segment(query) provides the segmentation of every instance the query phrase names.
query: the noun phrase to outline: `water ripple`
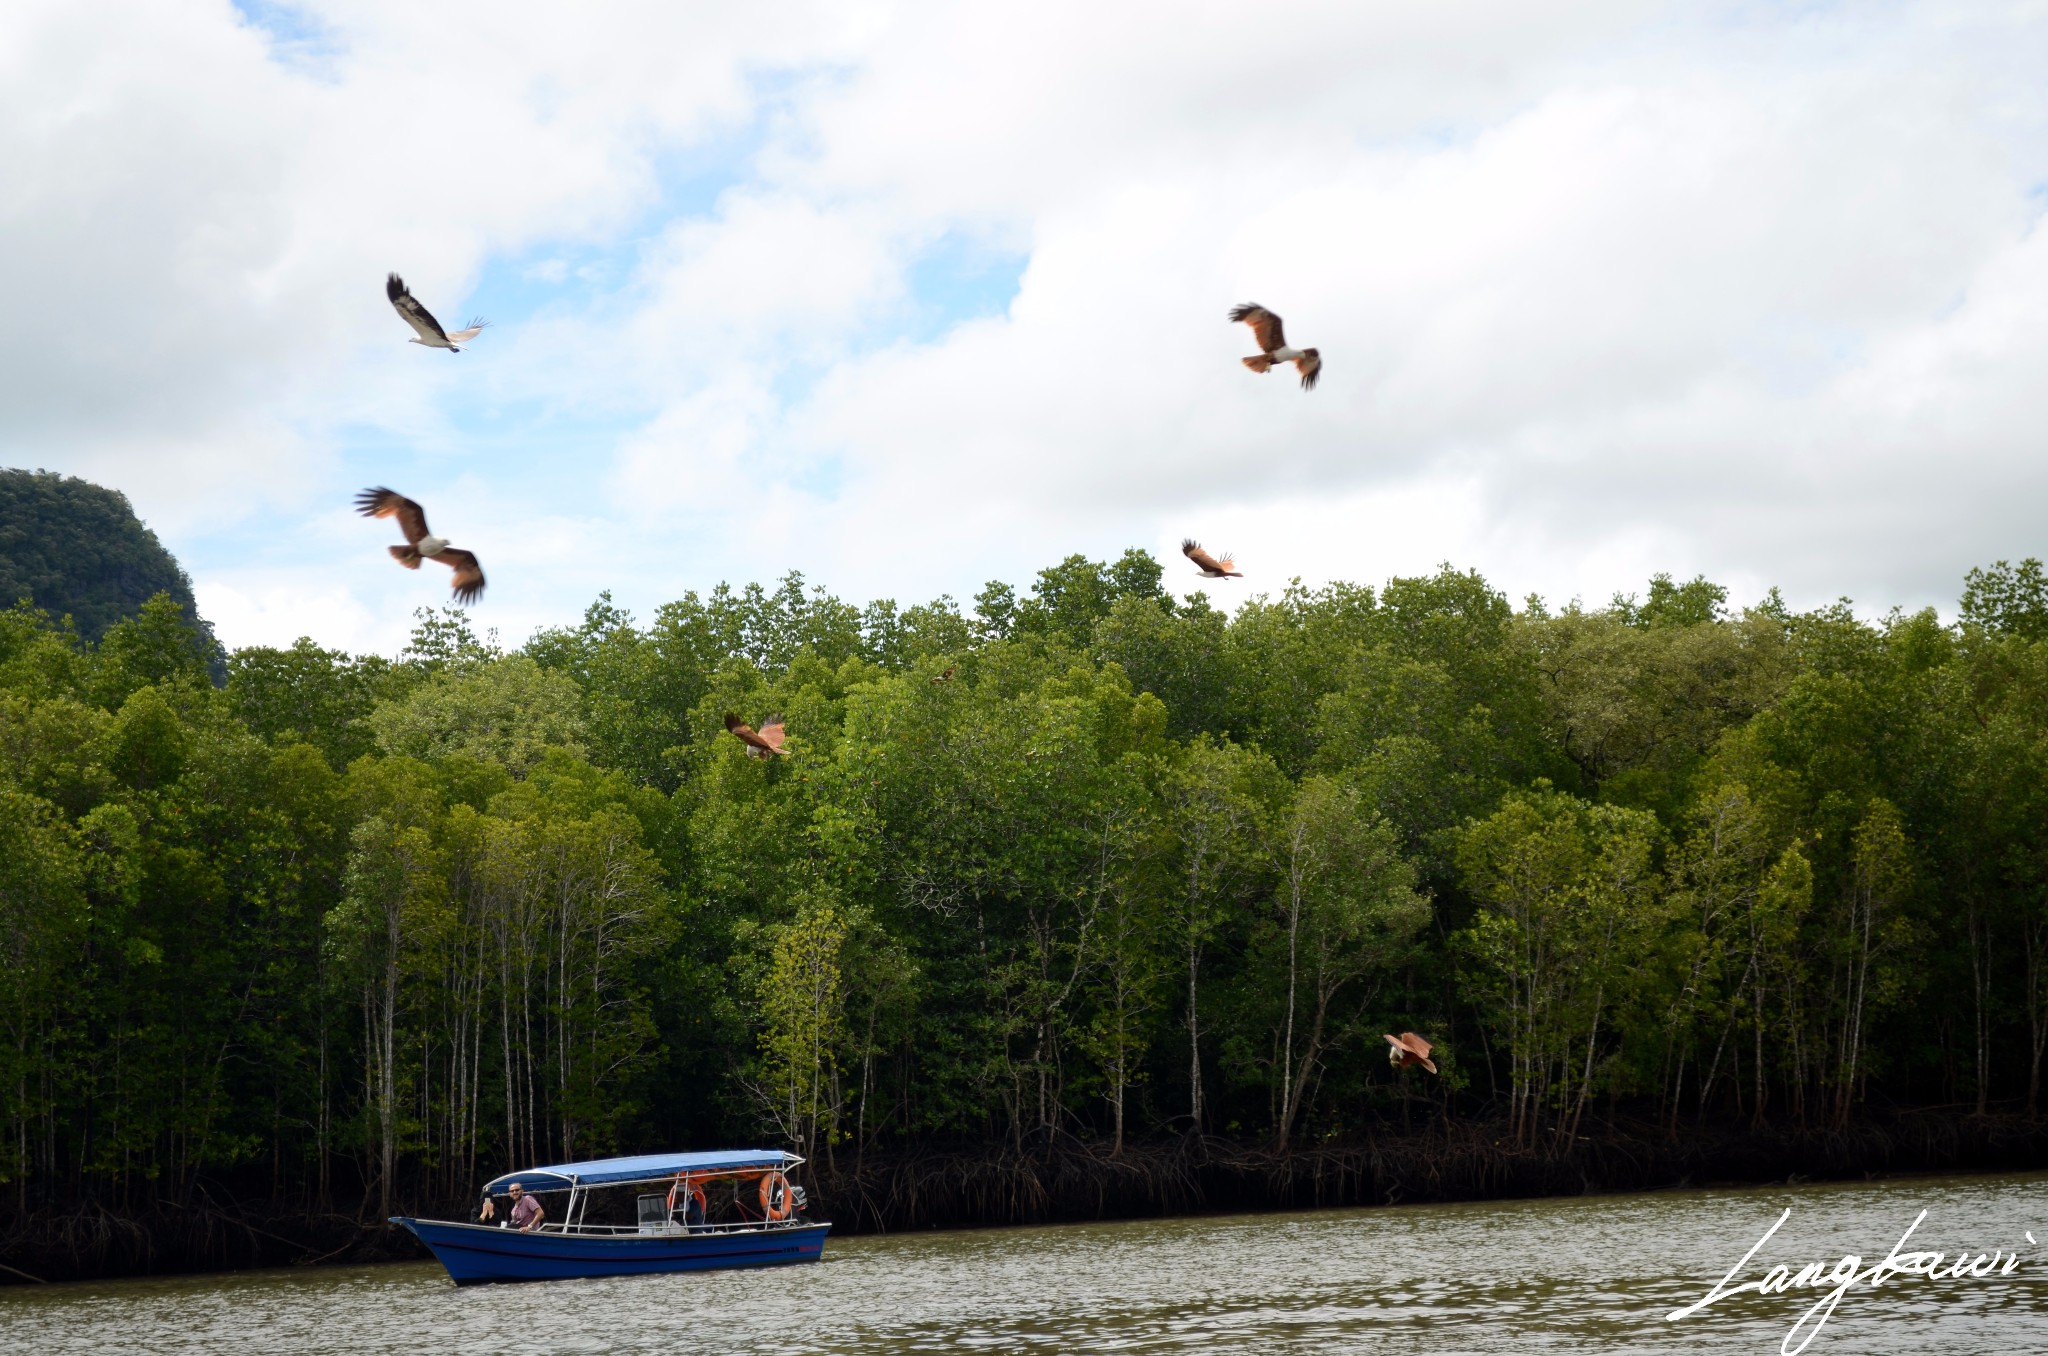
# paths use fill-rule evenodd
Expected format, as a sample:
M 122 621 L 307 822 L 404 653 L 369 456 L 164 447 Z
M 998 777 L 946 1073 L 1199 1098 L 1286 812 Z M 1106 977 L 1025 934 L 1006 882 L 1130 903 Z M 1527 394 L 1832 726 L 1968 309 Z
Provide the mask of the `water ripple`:
M 2023 1251 L 2014 1275 L 1934 1283 L 1913 1276 L 1850 1292 L 1807 1354 L 1904 1352 L 1935 1356 L 2048 1350 L 2048 1251 L 2025 1244 L 2024 1231 L 2048 1241 L 2048 1176 L 2027 1175 L 1429 1206 L 833 1240 L 823 1264 L 780 1270 L 455 1289 L 433 1263 L 0 1290 L 0 1350 L 54 1354 L 120 1351 L 219 1353 L 395 1352 L 586 1353 L 1244 1352 L 1411 1352 L 1770 1353 L 1818 1292 L 1736 1296 L 1675 1325 L 1663 1316 L 1700 1297 L 1788 1205 L 1794 1213 L 1744 1278 L 1775 1264 L 1882 1258 L 1920 1209 L 1930 1212 L 1912 1248 Z

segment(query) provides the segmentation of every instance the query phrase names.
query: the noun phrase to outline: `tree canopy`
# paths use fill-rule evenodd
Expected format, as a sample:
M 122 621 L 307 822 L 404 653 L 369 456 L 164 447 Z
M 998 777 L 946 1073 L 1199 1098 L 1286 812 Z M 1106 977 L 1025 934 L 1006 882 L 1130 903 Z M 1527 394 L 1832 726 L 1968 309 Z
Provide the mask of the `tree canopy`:
M 775 1136 L 822 1162 L 875 1146 L 1125 1143 L 1197 1129 L 1287 1148 L 1356 1134 L 1393 1115 L 1498 1116 L 1507 1137 L 1537 1148 L 1616 1105 L 1680 1126 L 1706 1118 L 1841 1126 L 1874 1101 L 2036 1108 L 2048 1031 L 2048 644 L 2037 561 L 1972 572 L 1956 625 L 1927 612 L 1861 620 L 1847 608 L 1736 607 L 1709 581 L 1651 580 L 1643 602 L 1517 608 L 1470 571 L 1255 596 L 1230 613 L 1162 593 L 1158 564 L 1132 551 L 1112 563 L 1066 558 L 1024 590 L 991 583 L 965 615 L 954 602 L 848 604 L 798 576 L 673 601 L 642 622 L 600 597 L 581 620 L 500 652 L 453 612 L 427 613 L 398 656 L 349 656 L 312 643 L 235 651 L 217 688 L 188 609 L 164 593 L 92 636 L 28 604 L 0 614 L 0 1171 L 20 1192 L 125 1199 L 222 1174 L 275 1193 L 377 1200 L 460 1196 L 481 1173 L 568 1156 Z M 785 720 L 787 757 L 756 759 L 723 730 L 724 713 Z M 1382 1031 L 1431 1039 L 1442 1076 L 1388 1068 Z
M 163 592 L 191 618 L 198 616 L 189 578 L 151 530 L 138 519 L 124 493 L 53 472 L 0 468 L 0 606 L 26 599 L 55 618 L 69 617 L 83 639 L 97 643 L 116 622 L 134 615 L 151 598 Z M 210 632 L 202 625 L 205 642 L 211 644 Z

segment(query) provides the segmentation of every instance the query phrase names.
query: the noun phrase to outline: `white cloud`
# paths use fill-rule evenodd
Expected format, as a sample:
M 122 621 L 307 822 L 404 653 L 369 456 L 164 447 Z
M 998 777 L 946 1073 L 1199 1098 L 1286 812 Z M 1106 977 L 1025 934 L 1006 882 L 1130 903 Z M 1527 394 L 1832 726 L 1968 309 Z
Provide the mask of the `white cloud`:
M 1599 600 L 1660 567 L 1816 603 L 1846 591 L 1869 605 L 1949 600 L 1969 563 L 2038 553 L 2048 262 L 2042 231 L 2048 18 L 2039 7 L 1898 5 L 1779 12 L 1624 3 L 1234 6 L 823 6 L 773 19 L 727 6 L 309 5 L 313 44 L 276 43 L 223 6 L 127 6 L 122 20 L 38 0 L 0 17 L 0 288 L 0 456 L 120 485 L 190 564 L 225 639 L 277 639 L 302 589 L 308 628 L 393 642 L 437 586 L 392 568 L 338 503 L 359 483 L 396 477 L 486 558 L 488 620 L 513 640 L 609 587 L 642 612 L 688 588 L 800 569 L 847 595 L 920 599 L 1139 541 L 1168 552 L 1187 531 L 1240 550 L 1263 586 L 1472 563 L 1510 591 Z M 495 262 L 542 294 L 459 358 L 412 349 L 375 289 L 392 266 L 448 321 Z M 964 240 L 1026 258 L 1014 302 L 931 333 L 915 265 L 940 242 Z M 1221 316 L 1237 300 L 1269 303 L 1328 363 L 1315 393 L 1236 367 L 1249 336 Z M 679 164 L 718 163 L 736 179 L 696 208 L 667 208 Z M 539 410 L 530 432 L 477 425 L 481 408 Z
M 1504 585 L 1601 598 L 1657 569 L 1702 570 L 1754 592 L 1775 581 L 1809 602 L 1849 590 L 1870 603 L 1945 600 L 1979 551 L 2039 551 L 2027 502 L 2040 473 L 2010 450 L 2046 413 L 2029 344 L 2003 344 L 1949 384 L 1938 404 L 1969 436 L 1904 442 L 1885 408 L 1904 393 L 1881 370 L 1973 311 L 1983 290 L 2023 292 L 2007 324 L 2043 313 L 2048 286 L 1997 261 L 2030 237 L 2042 209 L 2005 133 L 2037 112 L 2034 92 L 1986 85 L 1967 62 L 1901 71 L 1912 23 L 1897 31 L 1836 33 L 1851 48 L 1818 65 L 1737 62 L 1726 44 L 1666 45 L 1599 64 L 1439 145 L 1367 137 L 1373 114 L 1357 113 L 1357 145 L 1261 155 L 1226 136 L 1208 157 L 1161 151 L 1177 121 L 1145 144 L 1157 163 L 1129 164 L 1115 126 L 1100 153 L 1049 128 L 1043 156 L 1066 180 L 1038 185 L 1031 265 L 1008 317 L 843 364 L 791 425 L 811 445 L 843 454 L 855 492 L 833 517 L 857 522 L 914 496 L 973 506 L 978 539 L 1042 541 L 1041 562 L 1113 508 L 1128 521 L 1244 512 L 1247 538 L 1265 513 L 1308 496 L 1366 508 L 1401 487 L 1453 478 L 1478 485 L 1487 525 L 1428 554 L 1486 565 Z M 1260 299 L 1287 314 L 1292 338 L 1324 348 L 1326 381 L 1311 397 L 1227 369 L 1245 341 L 1219 323 L 1223 302 Z M 1036 71 L 1064 96 L 1052 116 L 1114 127 L 1140 77 Z M 1308 72 L 1273 102 L 1299 111 L 1343 105 Z M 897 160 L 905 200 L 928 201 L 946 185 Z M 1153 102 L 1183 108 L 1194 96 L 1161 74 L 1144 85 Z M 1320 565 L 1337 555 L 1302 533 L 1286 553 Z M 894 86 L 890 107 L 936 104 L 932 91 Z M 932 83 L 955 88 L 978 78 L 955 65 Z M 1228 106 L 1256 127 L 1274 108 Z M 859 178 L 825 158 L 820 179 Z M 874 155 L 846 153 L 869 175 Z

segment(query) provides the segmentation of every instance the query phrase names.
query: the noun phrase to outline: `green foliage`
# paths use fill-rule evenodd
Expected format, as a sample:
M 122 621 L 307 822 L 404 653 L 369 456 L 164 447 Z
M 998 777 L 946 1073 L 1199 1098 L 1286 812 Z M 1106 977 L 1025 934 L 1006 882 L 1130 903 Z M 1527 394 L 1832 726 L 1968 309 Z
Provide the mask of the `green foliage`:
M 1533 1136 L 1545 1106 L 1564 1111 L 1572 1132 L 1616 1045 L 1615 1015 L 1629 1006 L 1654 974 L 1643 962 L 1653 939 L 1667 924 L 1653 863 L 1661 831 L 1652 815 L 1619 807 L 1591 804 L 1541 784 L 1534 791 L 1513 793 L 1492 816 L 1471 823 L 1457 835 L 1456 857 L 1462 882 L 1479 908 L 1454 942 L 1467 961 L 1469 989 L 1504 1037 L 1510 1068 L 1510 1128 L 1525 1139 Z
M 1968 573 L 1960 607 L 1962 622 L 2029 641 L 2048 640 L 2048 578 L 2039 559 L 2027 558 L 2016 568 L 2001 560 L 1988 569 L 1973 569 Z
M 191 622 L 189 609 L 162 592 L 143 603 L 138 612 L 109 626 L 98 646 L 98 690 L 103 702 L 115 702 L 144 685 L 197 687 L 211 680 L 216 651 L 209 632 Z
M 313 747 L 338 768 L 371 751 L 377 744 L 364 720 L 380 696 L 396 691 L 399 677 L 388 662 L 374 655 L 355 660 L 340 652 L 322 649 L 303 637 L 290 648 L 250 647 L 236 651 L 229 659 L 227 693 L 235 716 L 253 733 L 273 743 L 301 742 Z
M 57 473 L 0 468 L 0 606 L 26 600 L 54 617 L 68 617 L 83 638 L 95 642 L 153 598 L 163 594 L 189 617 L 197 616 L 190 580 L 152 532 L 139 521 L 124 494 Z M 218 648 L 202 622 L 203 660 L 216 661 Z
M 1724 619 L 1727 590 L 1699 576 L 1684 584 L 1675 584 L 1668 573 L 1658 573 L 1651 580 L 1646 601 L 1638 606 L 1633 595 L 1616 596 L 1612 604 L 1612 611 L 1624 624 L 1648 629 L 1666 627 L 1691 627 Z
M 1373 1035 L 1361 1023 L 1380 985 L 1395 974 L 1431 915 L 1427 899 L 1416 890 L 1416 868 L 1402 853 L 1398 833 L 1374 812 L 1356 787 L 1329 778 L 1311 777 L 1302 781 L 1286 819 L 1278 827 L 1276 917 L 1254 932 L 1251 969 L 1262 978 L 1257 988 L 1282 995 L 1270 1008 L 1278 1077 L 1276 1144 L 1284 1149 L 1312 1089 L 1325 1076 L 1324 1057 L 1332 1049 L 1368 1047 Z
M 515 776 L 522 776 L 551 748 L 581 754 L 583 692 L 569 676 L 542 667 L 526 655 L 511 655 L 489 663 L 449 668 L 433 673 L 401 699 L 379 704 L 364 719 L 379 748 L 386 754 L 432 761 L 458 756 L 503 767 Z
M 1573 762 L 1581 787 L 1623 802 L 1651 807 L 1667 818 L 1677 812 L 1698 769 L 1726 730 L 1742 725 L 1781 696 L 1794 674 L 1795 657 L 1784 625 L 1760 612 L 1717 623 L 1711 616 L 1681 625 L 1662 618 L 1645 621 L 1619 604 L 1612 612 L 1584 613 L 1575 606 L 1552 618 L 1526 619 L 1520 629 L 1540 675 L 1548 739 Z
M 1027 595 L 993 584 L 965 617 L 953 603 L 849 605 L 798 577 L 670 602 L 643 624 L 605 599 L 508 654 L 457 611 L 427 612 L 397 657 L 351 657 L 311 643 L 238 651 L 214 687 L 203 632 L 166 596 L 91 636 L 32 606 L 0 612 L 0 1164 L 24 1198 L 168 1199 L 224 1176 L 300 1199 L 450 1200 L 495 1169 L 575 1155 L 778 1136 L 826 1164 L 876 1144 L 1138 1138 L 1198 1128 L 1296 1146 L 1413 1115 L 1499 1114 L 1526 1146 L 1561 1144 L 1602 1101 L 1680 1122 L 1726 1116 L 1840 1125 L 1871 1100 L 2037 1105 L 2048 1026 L 2048 661 L 2037 564 L 1973 572 L 1958 627 L 1925 612 L 1861 621 L 1845 604 L 1796 614 L 1777 601 L 1733 615 L 1715 585 L 1652 580 L 1645 604 L 1517 610 L 1473 573 L 1282 591 L 1228 613 L 1163 595 L 1158 564 L 1135 550 L 1108 564 L 1074 556 L 1040 573 Z M 1441 1078 L 1388 1068 L 1381 1032 L 1411 1029 L 1436 1043 Z M 753 759 L 721 719 L 785 720 L 786 756 Z
M 769 960 L 758 989 L 763 1065 L 762 1098 L 784 1134 L 802 1152 L 814 1152 L 821 1140 L 834 1138 L 838 1116 L 839 1051 L 844 1035 L 846 1005 L 840 960 L 848 938 L 848 925 L 828 903 L 805 908 L 792 922 L 774 929 Z

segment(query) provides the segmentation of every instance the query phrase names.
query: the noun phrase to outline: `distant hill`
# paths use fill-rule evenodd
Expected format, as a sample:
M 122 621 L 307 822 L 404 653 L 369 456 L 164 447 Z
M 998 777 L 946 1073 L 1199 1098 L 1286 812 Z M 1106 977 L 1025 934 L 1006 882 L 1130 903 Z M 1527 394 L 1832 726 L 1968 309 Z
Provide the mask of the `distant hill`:
M 53 472 L 0 468 L 0 610 L 26 597 L 54 617 L 70 614 L 81 636 L 96 642 L 111 625 L 131 615 L 160 590 L 167 593 L 195 619 L 198 615 L 189 577 L 151 531 L 138 519 L 124 493 Z

